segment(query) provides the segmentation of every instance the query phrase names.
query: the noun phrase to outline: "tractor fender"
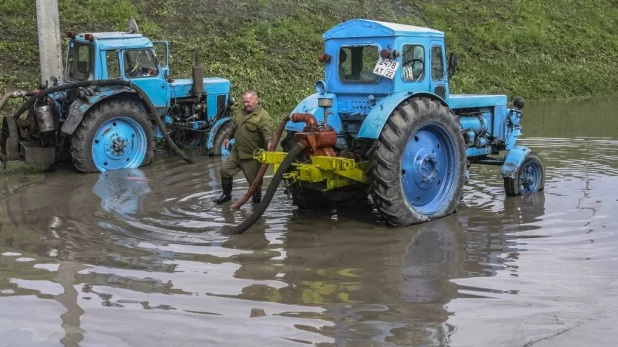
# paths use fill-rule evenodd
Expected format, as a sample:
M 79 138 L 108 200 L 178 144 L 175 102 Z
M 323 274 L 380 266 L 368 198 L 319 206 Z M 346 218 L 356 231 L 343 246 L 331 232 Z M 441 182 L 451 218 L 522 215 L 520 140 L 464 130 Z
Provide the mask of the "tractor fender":
M 335 112 L 339 109 L 336 95 L 331 93 L 326 93 L 322 94 L 316 93 L 307 97 L 303 100 L 292 110 L 291 114 L 296 113 L 305 113 L 312 114 L 319 124 L 323 123 L 324 110 L 318 106 L 318 98 L 323 97 L 333 99 L 333 106 L 327 110 Z M 341 119 L 338 114 L 330 114 L 327 121 L 336 133 L 341 133 L 342 125 Z M 291 121 L 288 121 L 284 129 L 289 132 L 302 132 L 305 126 L 304 122 L 295 123 Z
M 212 149 L 214 146 L 214 141 L 217 133 L 220 128 L 226 123 L 232 120 L 231 119 L 230 117 L 225 117 L 216 121 L 211 128 L 209 132 L 209 135 L 208 140 L 206 145 L 207 149 Z
M 392 112 L 402 103 L 409 98 L 414 97 L 424 96 L 438 101 L 448 108 L 448 104 L 442 98 L 434 94 L 426 92 L 419 92 L 404 91 L 395 93 L 380 100 L 376 104 L 367 115 L 359 131 L 358 137 L 361 138 L 374 139 L 378 139 L 384 125 Z
M 507 178 L 514 179 L 516 174 L 520 168 L 524 161 L 527 156 L 531 151 L 527 146 L 516 145 L 509 151 L 502 166 L 501 170 L 501 174 L 503 178 Z
M 61 129 L 62 132 L 68 135 L 72 135 L 81 122 L 86 112 L 101 101 L 113 96 L 119 96 L 122 94 L 134 96 L 136 95 L 134 91 L 127 89 L 111 89 L 97 92 L 97 93 L 91 96 L 81 97 L 75 100 L 70 106 L 67 118 L 64 123 Z

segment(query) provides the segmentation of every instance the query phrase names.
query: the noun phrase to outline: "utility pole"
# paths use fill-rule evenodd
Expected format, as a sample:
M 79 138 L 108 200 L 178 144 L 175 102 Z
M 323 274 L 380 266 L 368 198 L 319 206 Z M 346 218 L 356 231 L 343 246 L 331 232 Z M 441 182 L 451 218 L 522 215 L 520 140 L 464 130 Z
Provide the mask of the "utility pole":
M 60 35 L 58 0 L 36 0 L 37 22 L 41 77 L 41 86 L 52 86 L 51 76 L 61 79 L 63 74 Z

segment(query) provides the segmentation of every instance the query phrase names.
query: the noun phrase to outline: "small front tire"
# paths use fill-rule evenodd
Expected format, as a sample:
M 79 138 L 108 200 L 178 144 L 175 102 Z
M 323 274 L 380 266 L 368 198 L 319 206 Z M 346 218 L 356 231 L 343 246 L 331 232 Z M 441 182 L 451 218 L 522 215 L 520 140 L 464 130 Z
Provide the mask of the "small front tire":
M 504 188 L 507 196 L 519 196 L 544 190 L 545 178 L 545 170 L 541 158 L 533 152 L 529 152 L 517 172 L 515 173 L 514 178 L 504 178 Z

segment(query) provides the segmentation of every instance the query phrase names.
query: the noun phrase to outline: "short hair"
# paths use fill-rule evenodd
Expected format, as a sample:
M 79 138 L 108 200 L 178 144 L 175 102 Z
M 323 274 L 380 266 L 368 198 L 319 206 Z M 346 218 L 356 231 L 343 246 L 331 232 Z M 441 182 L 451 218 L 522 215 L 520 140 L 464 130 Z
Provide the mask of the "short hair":
M 252 95 L 256 97 L 257 98 L 259 97 L 258 92 L 252 89 L 247 89 L 243 94 L 243 96 L 248 95 Z

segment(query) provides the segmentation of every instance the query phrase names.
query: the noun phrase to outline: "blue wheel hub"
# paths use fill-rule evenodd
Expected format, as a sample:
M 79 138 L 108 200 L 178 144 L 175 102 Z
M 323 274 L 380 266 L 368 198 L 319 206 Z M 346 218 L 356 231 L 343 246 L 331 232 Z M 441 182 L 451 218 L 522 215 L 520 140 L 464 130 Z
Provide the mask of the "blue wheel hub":
M 522 167 L 519 176 L 519 182 L 520 192 L 524 194 L 538 191 L 541 179 L 541 168 L 533 162 L 529 162 Z
M 433 124 L 423 127 L 411 136 L 406 145 L 402 158 L 402 188 L 407 201 L 416 210 L 420 213 L 427 215 L 438 212 L 448 203 L 455 180 L 453 172 L 457 163 L 456 159 L 455 144 L 448 134 L 441 126 Z
M 136 168 L 140 166 L 145 157 L 147 150 L 148 140 L 142 127 L 134 120 L 128 117 L 116 117 L 107 121 L 101 125 L 95 134 L 92 145 L 92 156 L 95 166 L 102 172 L 109 170 L 125 168 Z

